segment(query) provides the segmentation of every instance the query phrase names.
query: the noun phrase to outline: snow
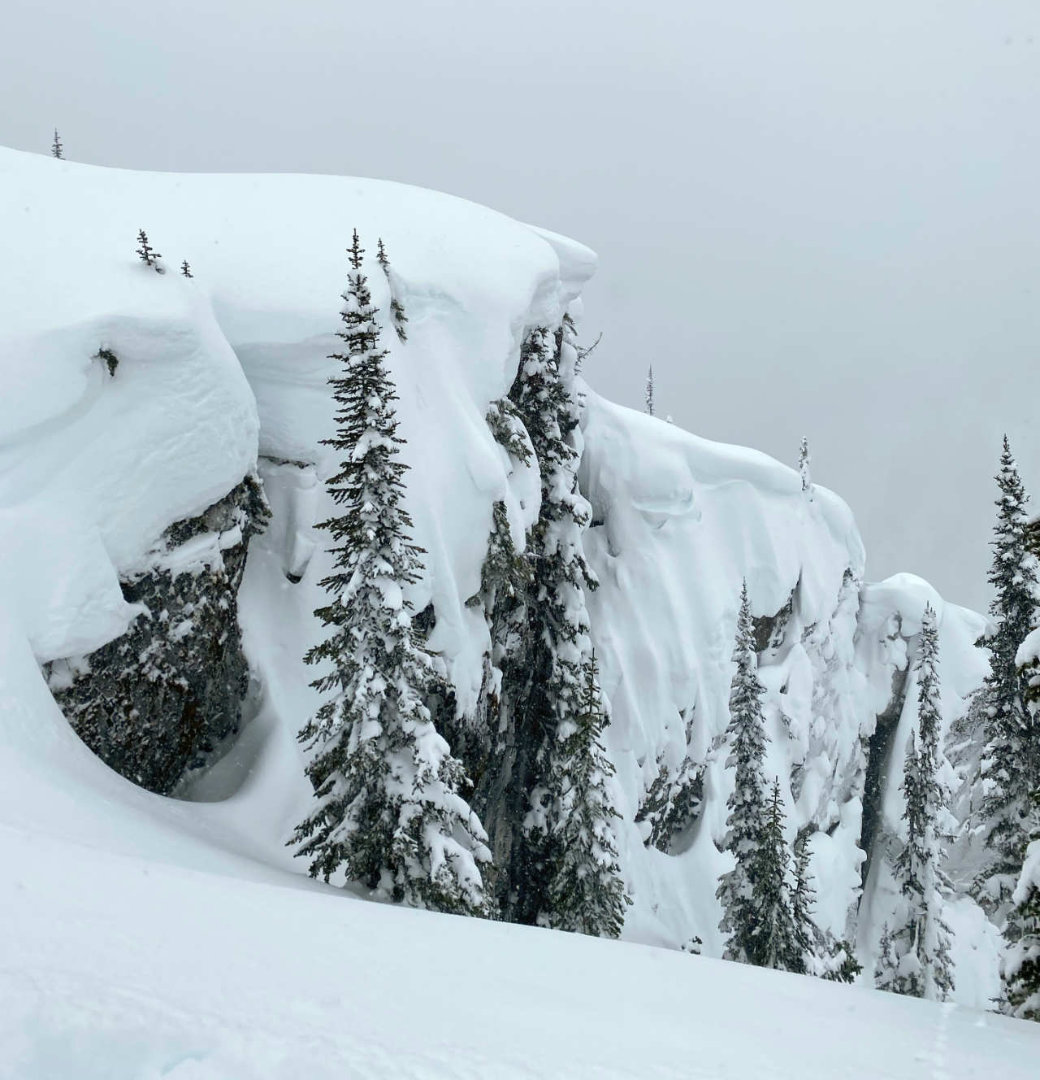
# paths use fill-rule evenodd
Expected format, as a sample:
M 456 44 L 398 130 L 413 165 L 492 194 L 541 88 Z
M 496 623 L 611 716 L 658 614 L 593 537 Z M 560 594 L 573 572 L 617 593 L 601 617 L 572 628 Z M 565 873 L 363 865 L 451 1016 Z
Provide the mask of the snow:
M 1017 667 L 1025 667 L 1040 658 L 1040 626 L 1031 632 L 1023 641 L 1016 654 L 1015 661 Z
M 580 244 L 454 198 L 386 182 L 327 177 L 148 174 L 99 169 L 0 149 L 0 233 L 11 253 L 0 296 L 0 545 L 0 956 L 0 1076 L 233 1078 L 309 1076 L 918 1077 L 925 1068 L 957 1080 L 1001 1064 L 1004 1076 L 1032 1076 L 1040 1031 L 995 1017 L 721 963 L 715 883 L 729 862 L 719 851 L 727 792 L 725 729 L 739 588 L 746 577 L 755 615 L 774 616 L 793 597 L 790 619 L 762 657 L 769 731 L 767 776 L 779 775 L 790 832 L 811 821 L 819 923 L 842 935 L 859 892 L 862 743 L 891 692 L 892 672 L 908 663 L 925 598 L 939 611 L 947 723 L 979 680 L 978 616 L 945 605 L 917 578 L 863 587 L 864 553 L 849 508 L 819 485 L 806 500 L 798 473 L 754 451 L 712 443 L 605 401 L 583 385 L 581 484 L 594 516 L 584 547 L 601 584 L 588 605 L 612 720 L 608 734 L 624 876 L 634 899 L 622 943 L 384 907 L 309 880 L 284 843 L 312 800 L 294 734 L 318 703 L 301 656 L 320 631 L 313 615 L 331 561 L 313 525 L 330 510 L 322 483 L 335 464 L 319 441 L 332 432 L 327 388 L 351 228 L 359 228 L 375 304 L 387 315 L 388 287 L 373 258 L 381 235 L 408 318 L 406 344 L 384 323 L 409 471 L 407 500 L 426 573 L 407 595 L 417 611 L 433 601 L 437 619 L 431 640 L 466 712 L 475 705 L 488 635 L 482 613 L 465 603 L 477 591 L 494 501 L 504 501 L 517 544 L 538 512 L 538 475 L 509 460 L 484 419 L 513 379 L 525 330 L 575 312 L 596 257 Z M 69 731 L 40 675 L 40 661 L 83 654 L 119 634 L 139 609 L 123 601 L 118 576 L 162 561 L 181 571 L 216 560 L 235 535 L 207 533 L 164 556 L 155 544 L 171 522 L 200 513 L 257 466 L 274 513 L 269 531 L 252 542 L 239 604 L 245 648 L 263 693 L 234 749 L 178 801 L 151 796 L 111 773 Z M 662 759 L 677 767 L 686 757 L 705 766 L 703 818 L 667 855 L 645 845 L 633 816 Z M 965 999 L 977 1006 L 996 964 L 978 908 L 965 908 L 958 972 L 978 965 Z M 159 276 L 133 256 L 142 225 L 170 269 Z M 113 377 L 95 354 L 104 346 L 120 359 Z M 705 957 L 676 951 L 700 935 Z M 172 269 L 187 257 L 196 277 L 186 281 Z

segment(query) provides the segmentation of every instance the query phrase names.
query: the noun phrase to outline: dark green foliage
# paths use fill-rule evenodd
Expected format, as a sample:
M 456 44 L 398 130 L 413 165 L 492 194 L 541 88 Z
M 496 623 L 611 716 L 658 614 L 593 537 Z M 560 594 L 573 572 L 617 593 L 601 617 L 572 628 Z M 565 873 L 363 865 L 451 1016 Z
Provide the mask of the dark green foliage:
M 599 685 L 595 653 L 584 663 L 584 685 L 577 714 L 557 732 L 558 751 L 549 755 L 553 770 L 547 778 L 545 795 L 539 803 L 543 822 L 535 828 L 545 833 L 542 837 L 548 880 L 548 904 L 539 921 L 548 927 L 610 937 L 619 937 L 624 923 L 625 906 L 630 902 L 621 879 L 612 822 L 616 815 L 606 786 L 614 771 L 600 740 L 606 721 Z
M 1020 898 L 1009 914 L 1005 935 L 1007 949 L 1001 972 L 1004 991 L 1003 1009 L 1017 1018 L 1040 1021 L 1040 787 L 1034 791 L 1031 801 L 1032 805 L 1029 855 L 1016 894 Z
M 674 772 L 659 758 L 658 773 L 640 804 L 635 816 L 636 824 L 645 822 L 650 826 L 644 843 L 668 854 L 675 840 L 699 819 L 703 801 L 704 766 L 686 756 Z M 688 746 L 691 738 L 693 721 L 692 716 L 686 725 Z
M 991 864 L 983 881 L 982 898 L 998 908 L 1006 906 L 1023 860 L 1026 842 L 1029 793 L 1040 785 L 1040 715 L 1026 707 L 1029 674 L 1016 668 L 1015 655 L 1037 619 L 1039 598 L 1035 557 L 1030 550 L 1026 505 L 1028 500 L 1005 436 L 998 479 L 997 519 L 992 544 L 994 554 L 989 580 L 997 592 L 990 609 L 997 625 L 993 633 L 981 642 L 990 652 L 991 669 L 983 688 L 986 751 L 982 763 L 982 782 L 985 793 L 982 809 L 982 837 L 991 855 Z
M 790 858 L 784 832 L 785 821 L 778 779 L 775 779 L 766 815 L 752 883 L 751 909 L 754 915 L 746 934 L 748 962 L 757 966 L 792 971 L 805 971 L 805 958 L 801 949 L 799 929 L 795 924 L 792 901 L 788 880 Z
M 163 256 L 153 249 L 144 230 L 140 229 L 138 235 L 138 240 L 139 246 L 136 252 L 141 260 L 148 266 L 161 272 L 161 267 L 158 261 Z
M 808 846 L 809 830 L 802 830 L 796 839 L 794 850 L 794 887 L 791 899 L 792 918 L 794 927 L 794 953 L 790 971 L 813 973 L 818 949 L 819 932 L 812 917 L 816 899 L 816 893 L 810 878 L 809 862 L 810 854 Z
M 505 917 L 517 922 L 544 923 L 590 933 L 618 933 L 623 892 L 613 853 L 613 811 L 596 778 L 610 769 L 588 708 L 590 642 L 584 590 L 597 586 L 581 546 L 581 533 L 589 521 L 589 507 L 576 488 L 577 455 L 571 435 L 578 423 L 578 406 L 572 394 L 574 364 L 573 325 L 567 317 L 557 334 L 542 326 L 531 331 L 522 348 L 520 366 L 509 395 L 513 408 L 497 408 L 492 426 L 503 432 L 502 440 L 521 459 L 526 447 L 516 422 L 523 426 L 539 468 L 541 488 L 540 515 L 527 537 L 526 558 L 531 569 L 515 648 L 502 658 L 501 707 L 512 749 L 506 804 L 515 806 L 523 821 L 522 832 L 512 837 L 508 873 L 502 892 Z M 575 880 L 587 877 L 606 898 L 587 911 Z M 588 841 L 562 860 L 559 839 L 576 833 Z
M 902 788 L 905 799 L 906 842 L 896 860 L 894 869 L 906 912 L 888 945 L 879 985 L 894 992 L 935 1000 L 944 1000 L 953 988 L 949 928 L 943 918 L 943 897 L 950 887 L 942 871 L 942 850 L 937 826 L 945 806 L 945 794 L 938 780 L 939 755 L 940 689 L 938 671 L 938 632 L 935 611 L 927 605 L 923 618 L 917 665 L 918 685 L 918 739 L 911 732 L 905 757 Z
M 514 458 L 523 465 L 530 465 L 534 456 L 534 449 L 517 407 L 509 398 L 502 398 L 490 404 L 486 417 L 486 421 L 496 441 Z
M 726 732 L 731 740 L 731 751 L 726 764 L 736 770 L 734 788 L 727 801 L 729 811 L 724 848 L 734 856 L 735 868 L 722 876 L 716 892 L 724 910 L 720 929 L 731 935 L 724 954 L 727 959 L 750 962 L 757 953 L 753 937 L 758 917 L 754 897 L 760 866 L 760 850 L 765 832 L 765 782 L 763 772 L 765 740 L 762 700 L 764 688 L 758 678 L 752 614 L 745 581 L 742 587 L 736 632 L 735 659 L 737 665 L 730 696 L 730 722 Z
M 297 854 L 310 859 L 310 874 L 328 879 L 339 872 L 395 901 L 468 914 L 486 913 L 479 863 L 488 859 L 481 825 L 459 792 L 465 774 L 434 727 L 425 700 L 431 684 L 431 660 L 413 634 L 411 610 L 401 591 L 420 577 L 422 551 L 410 538 L 412 522 L 402 503 L 406 465 L 398 459 L 400 439 L 394 405 L 397 398 L 379 341 L 379 328 L 365 275 L 361 271 L 363 252 L 355 229 L 342 314 L 345 351 L 332 355 L 341 365 L 341 373 L 330 380 L 336 405 L 336 437 L 325 442 L 342 454 L 339 471 L 327 481 L 328 494 L 342 513 L 319 524 L 333 540 L 334 571 L 322 581 L 330 602 L 315 613 L 332 633 L 305 655 L 306 663 L 323 665 L 323 672 L 312 684 L 326 699 L 298 736 L 313 753 L 306 768 L 319 805 L 294 833 Z
M 96 357 L 102 360 L 106 365 L 110 377 L 114 377 L 119 362 L 117 356 L 113 350 L 103 346 L 99 348 Z

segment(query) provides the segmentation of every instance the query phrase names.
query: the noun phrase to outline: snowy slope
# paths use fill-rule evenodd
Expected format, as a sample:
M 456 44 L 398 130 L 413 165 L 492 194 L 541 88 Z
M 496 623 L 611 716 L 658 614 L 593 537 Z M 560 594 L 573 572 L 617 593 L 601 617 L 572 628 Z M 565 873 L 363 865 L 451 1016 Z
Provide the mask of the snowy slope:
M 0 234 L 18 257 L 0 270 L 0 362 L 8 388 L 0 412 L 0 858 L 2 1068 L 11 1076 L 281 1077 L 305 1064 L 315 1076 L 828 1076 L 845 1075 L 971 1075 L 976 1063 L 995 1058 L 1022 1076 L 1039 1037 L 1025 1026 L 651 949 L 376 907 L 308 881 L 283 844 L 310 797 L 294 733 L 316 703 L 301 656 L 317 635 L 318 582 L 329 563 L 312 523 L 324 517 L 331 412 L 326 387 L 351 228 L 371 253 L 382 235 L 409 319 L 406 345 L 387 332 L 409 472 L 408 502 L 428 571 L 410 598 L 437 611 L 431 646 L 442 655 L 463 712 L 475 706 L 488 630 L 467 600 L 477 591 L 494 500 L 505 500 L 517 538 L 538 513 L 538 477 L 512 466 L 484 423 L 488 405 L 509 388 L 526 328 L 557 323 L 596 265 L 582 245 L 447 196 L 382 182 L 318 177 L 153 175 L 98 169 L 0 150 Z M 757 616 L 792 608 L 762 655 L 772 736 L 768 768 L 781 777 L 792 829 L 812 821 L 821 923 L 842 935 L 859 890 L 864 745 L 902 663 L 916 608 L 918 585 L 898 581 L 860 593 L 865 556 L 848 507 L 821 488 L 808 500 L 794 471 L 749 450 L 718 446 L 584 392 L 582 484 L 596 516 L 585 543 L 601 584 L 589 603 L 608 696 L 624 874 L 634 898 L 625 937 L 674 948 L 696 935 L 717 955 L 715 878 L 727 866 L 714 847 L 726 814 L 725 727 L 737 593 L 746 576 Z M 275 513 L 269 531 L 252 543 L 240 601 L 246 651 L 264 692 L 257 717 L 186 802 L 150 796 L 111 773 L 70 734 L 39 673 L 38 662 L 88 651 L 121 632 L 134 613 L 118 586 L 170 523 L 201 511 L 257 466 Z M 704 814 L 667 854 L 646 845 L 636 814 L 661 761 L 676 768 L 685 758 L 704 769 Z M 943 649 L 967 649 L 974 617 L 948 608 L 942 618 Z M 135 234 L 142 226 L 167 259 L 163 276 L 135 261 Z M 876 1062 L 847 1060 L 878 1023 L 890 1034 Z M 967 661 L 947 690 L 950 721 L 978 675 Z M 388 288 L 373 260 L 369 270 L 375 302 L 386 311 Z M 102 346 L 120 357 L 114 379 L 94 356 Z M 177 276 L 180 259 L 190 260 L 195 278 Z M 964 1000 L 979 1002 L 980 975 Z

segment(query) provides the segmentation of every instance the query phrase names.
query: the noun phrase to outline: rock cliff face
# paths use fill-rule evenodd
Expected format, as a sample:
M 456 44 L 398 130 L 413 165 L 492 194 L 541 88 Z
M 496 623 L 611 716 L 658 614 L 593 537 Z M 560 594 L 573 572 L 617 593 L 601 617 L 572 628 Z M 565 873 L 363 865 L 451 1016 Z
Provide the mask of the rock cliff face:
M 249 540 L 266 522 L 269 512 L 261 489 L 251 476 L 198 517 L 175 523 L 166 531 L 152 554 L 152 568 L 122 581 L 123 596 L 140 611 L 125 634 L 88 655 L 47 664 L 48 684 L 70 723 L 82 740 L 115 771 L 154 793 L 170 794 L 191 770 L 205 763 L 219 745 L 239 730 L 249 678 L 238 619 L 238 592 L 245 566 Z

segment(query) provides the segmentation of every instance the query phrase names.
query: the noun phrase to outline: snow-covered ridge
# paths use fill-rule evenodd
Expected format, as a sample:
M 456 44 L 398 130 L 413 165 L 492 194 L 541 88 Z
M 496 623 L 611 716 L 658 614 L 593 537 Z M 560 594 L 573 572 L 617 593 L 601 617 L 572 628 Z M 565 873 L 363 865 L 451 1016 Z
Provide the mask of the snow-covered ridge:
M 0 624 L 9 645 L 0 662 L 0 778 L 0 822 L 196 868 L 310 888 L 283 844 L 311 797 L 293 734 L 317 704 L 301 657 L 320 630 L 312 615 L 329 562 L 313 526 L 329 509 L 321 483 L 333 465 L 320 441 L 333 430 L 327 386 L 352 228 L 369 251 L 374 302 L 387 312 L 388 287 L 372 256 L 382 236 L 409 321 L 405 344 L 387 327 L 416 540 L 425 550 L 426 575 L 410 597 L 417 612 L 432 603 L 437 622 L 429 645 L 442 656 L 464 713 L 477 702 L 488 635 L 483 615 L 466 602 L 478 591 L 494 501 L 505 501 L 517 543 L 538 513 L 538 476 L 512 462 L 487 429 L 486 410 L 513 382 L 524 332 L 537 325 L 556 326 L 595 267 L 595 256 L 582 245 L 455 198 L 386 182 L 328 177 L 149 174 L 100 169 L 0 149 L 0 232 L 10 253 L 0 274 L 0 357 L 8 390 L 0 403 Z M 895 673 L 905 670 L 926 598 L 938 609 L 950 677 L 944 684 L 946 722 L 953 720 L 981 675 L 972 646 L 979 617 L 947 606 L 916 578 L 864 586 L 864 551 L 848 506 L 822 487 L 803 493 L 797 472 L 754 451 L 712 443 L 603 400 L 584 388 L 580 483 L 594 513 L 584 544 L 601 586 L 588 598 L 592 629 L 613 713 L 607 741 L 615 767 L 623 871 L 633 897 L 625 936 L 674 948 L 700 936 L 706 954 L 719 954 L 716 884 L 729 779 L 719 738 L 726 724 L 738 592 L 744 578 L 761 624 L 770 744 L 767 772 L 780 778 L 791 831 L 811 823 L 820 922 L 838 936 L 859 932 L 866 960 L 876 928 L 854 919 L 860 891 L 866 759 L 877 716 L 891 704 Z M 172 522 L 200 513 L 258 466 L 275 518 L 251 549 L 241 599 L 245 649 L 264 688 L 264 709 L 190 803 L 172 803 L 138 791 L 106 771 L 72 737 L 39 678 L 35 662 L 87 652 L 123 632 L 132 613 L 118 585 Z M 698 775 L 703 805 L 695 820 L 661 848 L 646 844 L 645 799 L 661 768 Z M 135 236 L 142 226 L 165 259 L 162 276 L 135 259 Z M 96 356 L 102 347 L 119 358 L 114 376 Z M 986 1000 L 976 979 L 964 1000 Z M 176 272 L 182 258 L 192 265 L 190 281 Z

